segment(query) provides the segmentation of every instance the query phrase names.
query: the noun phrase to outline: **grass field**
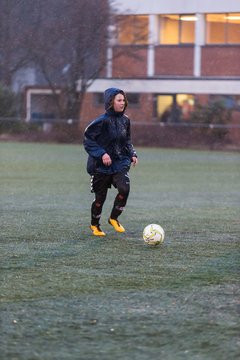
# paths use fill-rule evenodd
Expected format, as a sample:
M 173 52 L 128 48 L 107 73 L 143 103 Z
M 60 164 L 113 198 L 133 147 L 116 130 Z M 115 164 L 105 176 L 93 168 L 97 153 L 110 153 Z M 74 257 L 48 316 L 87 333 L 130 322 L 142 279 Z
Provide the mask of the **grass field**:
M 178 150 L 174 149 L 138 149 L 139 166 L 131 170 L 131 192 L 126 210 L 120 218 L 127 230 L 125 234 L 116 234 L 107 222 L 115 192 L 114 188 L 110 191 L 102 216 L 102 228 L 108 233 L 104 239 L 91 236 L 89 228 L 89 210 L 92 198 L 89 187 L 89 178 L 85 170 L 86 155 L 82 146 L 21 143 L 0 143 L 0 202 L 1 206 L 0 261 L 0 360 L 95 360 L 201 359 L 231 360 L 240 358 L 239 281 L 240 196 L 240 153 Z M 166 235 L 164 245 L 153 248 L 143 244 L 142 230 L 148 223 L 160 223 L 165 230 Z

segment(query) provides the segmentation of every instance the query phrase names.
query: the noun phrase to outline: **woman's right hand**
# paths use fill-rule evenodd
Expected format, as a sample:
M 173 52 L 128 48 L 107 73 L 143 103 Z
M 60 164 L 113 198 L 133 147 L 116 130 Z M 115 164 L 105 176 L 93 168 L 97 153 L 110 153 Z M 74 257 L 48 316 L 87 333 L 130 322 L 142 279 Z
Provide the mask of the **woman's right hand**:
M 110 166 L 112 163 L 112 161 L 110 157 L 106 152 L 102 157 L 102 161 L 105 166 Z

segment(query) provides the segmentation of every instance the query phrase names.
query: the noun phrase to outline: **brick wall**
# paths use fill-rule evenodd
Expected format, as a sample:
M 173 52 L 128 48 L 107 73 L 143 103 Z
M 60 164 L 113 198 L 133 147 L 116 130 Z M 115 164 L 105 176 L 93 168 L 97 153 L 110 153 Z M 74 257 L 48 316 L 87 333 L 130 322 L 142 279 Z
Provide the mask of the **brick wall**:
M 147 47 L 137 46 L 138 47 L 130 46 L 125 46 L 123 47 L 119 46 L 114 48 L 113 53 L 113 63 L 112 76 L 115 78 L 133 78 L 146 77 L 147 73 Z
M 202 48 L 202 76 L 240 76 L 240 46 L 207 46 Z
M 104 112 L 104 106 L 103 104 L 99 104 L 94 101 L 94 94 L 92 93 L 87 93 L 84 98 L 80 119 L 79 126 L 80 124 L 80 129 L 84 129 L 89 123 L 100 115 Z
M 228 134 L 228 139 L 235 144 L 238 144 L 240 148 L 240 128 L 236 128 L 236 127 L 234 128 L 230 128 Z M 233 126 L 240 126 L 240 113 L 238 112 L 233 112 L 232 115 L 232 120 L 231 122 Z
M 140 94 L 139 104 L 131 104 L 130 102 L 127 108 L 126 113 L 132 121 L 143 122 L 152 121 L 153 117 L 153 98 L 151 94 Z M 80 122 L 80 129 L 85 128 L 90 121 L 91 121 L 105 112 L 104 108 L 104 104 L 97 104 L 94 98 L 94 94 L 88 92 L 85 96 L 83 105 L 82 110 Z
M 189 76 L 193 76 L 193 46 L 159 46 L 155 48 L 155 75 L 169 75 L 176 76 L 174 75 Z
M 217 136 L 218 130 L 209 130 L 192 127 L 181 127 L 163 126 L 158 122 L 154 121 L 153 106 L 153 99 L 151 94 L 141 94 L 139 105 L 129 104 L 126 113 L 130 118 L 132 126 L 132 135 L 133 143 L 137 146 L 139 146 L 184 147 L 190 147 L 227 148 L 225 147 L 240 148 L 240 128 L 233 128 L 229 129 L 225 139 L 220 141 Z M 83 109 L 79 126 L 81 137 L 85 128 L 92 120 L 96 118 L 104 112 L 104 105 L 95 103 L 94 94 L 87 93 L 85 97 Z M 240 125 L 240 112 L 234 112 L 232 118 L 232 125 Z M 203 104 L 206 101 L 204 94 L 201 99 Z

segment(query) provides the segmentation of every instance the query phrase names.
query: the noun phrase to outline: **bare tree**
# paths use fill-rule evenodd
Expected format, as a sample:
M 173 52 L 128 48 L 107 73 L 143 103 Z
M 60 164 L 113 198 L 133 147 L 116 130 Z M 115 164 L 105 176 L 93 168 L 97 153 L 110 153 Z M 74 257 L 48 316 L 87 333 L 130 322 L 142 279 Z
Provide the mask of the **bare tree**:
M 0 0 L 0 79 L 4 85 L 10 86 L 15 73 L 20 69 L 30 65 L 39 71 L 47 84 L 54 92 L 60 85 L 64 91 L 66 102 L 59 102 L 57 95 L 55 98 L 58 103 L 59 115 L 64 117 L 79 118 L 83 98 L 87 88 L 95 78 L 99 76 L 106 63 L 105 53 L 107 37 L 107 29 L 110 17 L 109 4 L 108 0 L 11 0 Z M 77 91 L 77 83 L 80 84 L 80 91 Z
M 84 95 L 89 86 L 100 74 L 103 69 L 106 65 L 106 50 L 108 33 L 107 30 L 110 19 L 109 5 L 107 0 L 83 0 L 79 1 L 71 0 L 66 0 L 68 11 L 65 11 L 70 15 L 66 19 L 65 33 L 66 43 L 65 66 L 63 71 L 65 79 L 64 80 L 67 98 L 67 112 L 66 116 L 74 118 L 79 116 Z M 76 88 L 77 82 L 79 86 L 79 93 Z
M 114 5 L 115 0 L 0 0 L 0 79 L 5 85 L 10 86 L 13 75 L 20 69 L 32 65 L 41 75 L 47 85 L 52 89 L 60 117 L 78 119 L 81 112 L 82 103 L 87 89 L 96 78 L 104 75 L 103 71 L 107 65 L 106 51 L 109 33 L 108 29 L 114 17 L 109 7 Z M 129 52 L 129 56 L 133 57 L 137 56 L 133 50 L 132 55 L 129 47 L 124 47 L 123 51 L 121 47 L 114 52 L 119 56 L 122 51 Z M 60 86 L 63 90 L 65 101 L 59 100 L 56 90 Z M 139 25 L 132 41 L 136 41 L 136 37 L 142 36 Z M 128 25 L 122 22 L 121 27 L 126 30 L 128 37 Z
M 33 4 L 28 0 L 29 6 L 24 9 L 23 4 L 18 1 L 14 0 L 0 0 L 0 79 L 4 86 L 11 86 L 11 84 L 13 75 L 20 69 L 27 65 L 29 60 L 29 56 L 26 50 L 24 41 L 27 30 L 28 24 L 24 22 L 24 17 L 27 18 L 27 14 Z
M 107 30 L 110 15 L 108 1 L 103 0 L 61 0 L 42 0 L 38 10 L 38 28 L 32 30 L 33 38 L 28 37 L 29 52 L 34 63 L 41 72 L 50 87 L 54 90 L 57 86 L 61 86 L 64 92 L 66 101 L 58 103 L 59 112 L 61 116 L 74 119 L 78 119 L 81 111 L 81 106 L 86 90 L 93 80 L 99 75 L 106 64 L 105 53 L 106 52 Z M 77 84 L 81 85 L 77 90 Z

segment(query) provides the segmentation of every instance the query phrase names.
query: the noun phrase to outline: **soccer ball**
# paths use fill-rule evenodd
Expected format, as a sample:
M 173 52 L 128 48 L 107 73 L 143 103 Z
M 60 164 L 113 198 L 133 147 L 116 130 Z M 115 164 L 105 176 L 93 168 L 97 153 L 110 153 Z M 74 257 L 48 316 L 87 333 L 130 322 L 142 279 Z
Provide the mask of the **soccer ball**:
M 143 239 L 146 244 L 150 245 L 155 246 L 162 243 L 164 241 L 165 233 L 163 229 L 160 225 L 156 224 L 150 224 L 146 226 L 143 231 Z

